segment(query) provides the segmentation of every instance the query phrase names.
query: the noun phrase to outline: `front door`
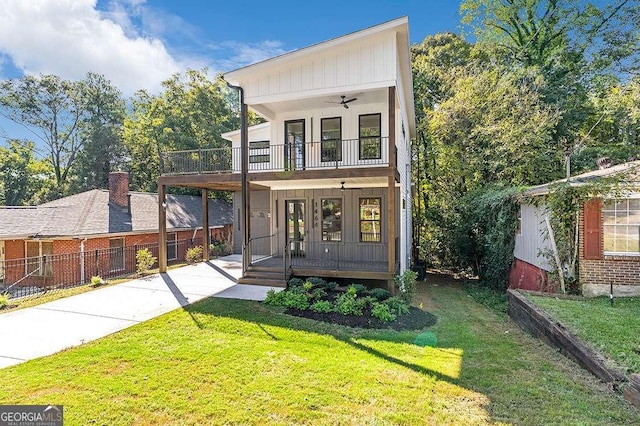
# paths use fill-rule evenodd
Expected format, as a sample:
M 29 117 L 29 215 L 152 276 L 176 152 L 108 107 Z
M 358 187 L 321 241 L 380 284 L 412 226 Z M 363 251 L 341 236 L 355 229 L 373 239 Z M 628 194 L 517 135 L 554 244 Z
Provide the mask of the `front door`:
M 305 166 L 305 122 L 303 118 L 298 120 L 285 121 L 285 150 L 284 154 L 285 158 L 285 170 L 304 170 Z
M 287 234 L 290 249 L 293 256 L 304 256 L 305 252 L 304 240 L 305 236 L 305 200 L 286 200 L 286 212 Z

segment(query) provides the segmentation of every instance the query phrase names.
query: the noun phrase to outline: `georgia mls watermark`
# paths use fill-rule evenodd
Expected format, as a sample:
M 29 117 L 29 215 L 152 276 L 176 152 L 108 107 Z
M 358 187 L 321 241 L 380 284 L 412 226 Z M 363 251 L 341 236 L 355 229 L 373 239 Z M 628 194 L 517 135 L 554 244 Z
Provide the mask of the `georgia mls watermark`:
M 0 426 L 63 426 L 63 405 L 0 405 Z

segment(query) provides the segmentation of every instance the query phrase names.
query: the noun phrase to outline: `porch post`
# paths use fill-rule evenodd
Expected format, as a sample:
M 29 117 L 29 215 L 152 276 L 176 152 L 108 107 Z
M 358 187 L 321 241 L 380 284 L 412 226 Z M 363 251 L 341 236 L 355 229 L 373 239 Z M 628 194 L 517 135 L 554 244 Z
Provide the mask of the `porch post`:
M 395 190 L 396 160 L 395 137 L 396 127 L 395 112 L 396 114 L 395 100 L 396 96 L 395 87 L 391 86 L 388 91 L 388 147 L 389 169 L 387 195 L 388 239 L 388 273 L 393 276 L 396 272 L 395 268 L 396 252 L 396 201 Z M 395 292 L 393 279 L 388 284 L 391 293 Z
M 250 207 L 250 187 L 248 181 L 248 134 L 247 111 L 247 106 L 244 102 L 244 92 L 240 87 L 241 107 L 241 173 L 242 177 L 241 186 L 242 197 L 241 208 L 241 214 L 243 234 L 242 242 L 243 246 L 243 255 L 242 270 L 244 276 L 251 262 L 251 253 L 249 241 L 250 239 L 250 219 L 249 215 Z
M 209 240 L 209 212 L 208 195 L 208 191 L 205 187 L 201 190 L 202 202 L 202 213 L 203 245 L 203 261 L 210 261 Z
M 158 264 L 160 273 L 166 273 L 167 269 L 167 250 L 166 246 L 167 242 L 166 227 L 166 186 L 159 182 L 158 189 L 159 217 L 159 229 Z

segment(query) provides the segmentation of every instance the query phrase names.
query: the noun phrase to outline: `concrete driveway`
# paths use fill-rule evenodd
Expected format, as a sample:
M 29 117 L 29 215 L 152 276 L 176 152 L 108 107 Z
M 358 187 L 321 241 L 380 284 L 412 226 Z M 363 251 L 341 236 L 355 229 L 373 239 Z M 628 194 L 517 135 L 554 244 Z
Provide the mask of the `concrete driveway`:
M 157 274 L 32 307 L 0 314 L 0 368 L 5 367 L 47 355 L 94 340 L 211 296 L 253 300 L 263 300 L 269 287 L 236 284 L 234 278 L 237 267 L 234 257 L 230 259 L 197 264 L 174 269 L 163 275 Z

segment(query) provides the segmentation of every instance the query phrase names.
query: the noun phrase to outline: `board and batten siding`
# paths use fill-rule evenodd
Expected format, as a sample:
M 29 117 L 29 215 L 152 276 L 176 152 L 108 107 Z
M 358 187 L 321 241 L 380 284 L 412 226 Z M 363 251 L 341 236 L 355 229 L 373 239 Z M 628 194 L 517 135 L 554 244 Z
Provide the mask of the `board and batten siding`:
M 248 104 L 261 103 L 269 98 L 299 94 L 304 98 L 316 93 L 321 95 L 328 90 L 344 88 L 346 90 L 352 90 L 395 85 L 396 75 L 396 53 L 397 49 L 395 33 L 387 33 L 348 43 L 339 49 L 330 49 L 317 53 L 311 58 L 307 57 L 287 64 L 249 81 L 244 85 L 245 99 Z
M 265 190 L 257 191 L 253 190 L 250 194 L 250 237 L 263 237 L 271 234 L 270 224 L 271 222 L 270 199 L 270 192 Z M 234 221 L 233 244 L 233 252 L 237 254 L 242 253 L 242 240 L 243 234 L 241 230 L 241 211 L 242 199 L 240 190 L 233 193 L 233 215 Z M 264 244 L 257 244 L 254 248 L 254 254 L 268 254 L 270 247 L 268 247 L 268 239 L 264 239 Z
M 519 259 L 546 271 L 552 270 L 548 259 L 541 255 L 541 251 L 551 251 L 551 246 L 547 238 L 547 231 L 544 216 L 544 205 L 540 206 L 535 206 L 531 204 L 523 204 L 521 207 L 521 230 L 520 234 L 516 234 L 514 254 L 515 258 Z

